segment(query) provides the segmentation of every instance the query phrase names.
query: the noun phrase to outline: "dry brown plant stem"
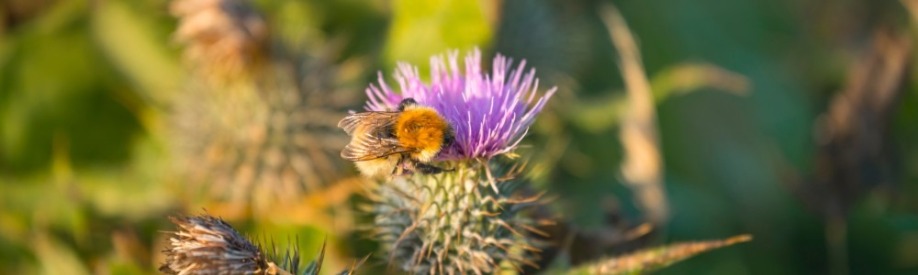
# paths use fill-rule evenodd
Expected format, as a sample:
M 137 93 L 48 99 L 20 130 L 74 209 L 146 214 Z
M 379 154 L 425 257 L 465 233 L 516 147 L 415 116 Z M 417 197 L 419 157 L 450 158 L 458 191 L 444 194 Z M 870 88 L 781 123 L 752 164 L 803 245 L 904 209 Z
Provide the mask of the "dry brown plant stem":
M 615 7 L 607 4 L 602 10 L 602 18 L 609 32 L 613 44 L 617 50 L 620 58 L 619 63 L 627 90 L 628 102 L 628 108 L 621 124 L 620 136 L 625 154 L 625 159 L 621 169 L 624 181 L 635 193 L 649 221 L 655 224 L 664 223 L 668 216 L 668 205 L 662 185 L 662 160 L 659 144 L 655 105 L 651 86 L 645 74 L 638 47 L 624 19 Z

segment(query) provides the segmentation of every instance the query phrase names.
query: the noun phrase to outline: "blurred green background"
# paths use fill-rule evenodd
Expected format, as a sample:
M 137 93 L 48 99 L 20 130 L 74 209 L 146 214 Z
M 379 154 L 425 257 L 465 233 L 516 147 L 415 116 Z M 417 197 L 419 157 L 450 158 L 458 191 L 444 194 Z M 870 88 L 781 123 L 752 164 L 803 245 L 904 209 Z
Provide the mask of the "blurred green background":
M 531 160 L 533 187 L 554 197 L 549 206 L 580 232 L 620 231 L 645 222 L 644 213 L 633 191 L 623 184 L 620 168 L 625 150 L 619 140 L 621 114 L 626 102 L 618 55 L 599 11 L 611 4 L 617 7 L 637 40 L 655 98 L 665 192 L 670 215 L 650 236 L 609 247 L 573 247 L 546 267 L 551 272 L 582 261 L 577 255 L 592 249 L 611 256 L 650 245 L 752 234 L 754 241 L 708 253 L 659 271 L 668 274 L 918 274 L 918 86 L 915 67 L 916 26 L 909 1 L 679 0 L 607 1 L 578 0 L 428 1 L 289 0 L 227 1 L 185 0 L 186 9 L 164 0 L 6 0 L 0 3 L 0 274 L 155 274 L 172 215 L 209 213 L 224 217 L 247 234 L 295 244 L 309 260 L 328 236 L 327 273 L 375 251 L 375 245 L 361 236 L 360 183 L 353 169 L 336 156 L 348 138 L 334 126 L 347 110 L 359 110 L 365 99 L 362 90 L 382 72 L 390 80 L 396 61 L 407 61 L 427 70 L 429 57 L 453 49 L 481 48 L 487 57 L 500 52 L 537 68 L 542 87 L 560 89 L 535 124 L 520 154 Z M 383 270 L 384 260 L 375 260 L 366 270 Z

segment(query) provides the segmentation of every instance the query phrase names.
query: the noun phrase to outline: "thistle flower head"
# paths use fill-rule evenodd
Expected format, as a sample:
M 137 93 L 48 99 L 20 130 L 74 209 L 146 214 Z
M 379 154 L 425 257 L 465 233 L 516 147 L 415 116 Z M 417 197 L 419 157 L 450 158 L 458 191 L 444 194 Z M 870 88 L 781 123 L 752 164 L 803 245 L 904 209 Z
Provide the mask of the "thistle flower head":
M 252 243 L 221 219 L 208 216 L 188 217 L 172 218 L 173 222 L 180 228 L 169 241 L 169 248 L 164 251 L 167 257 L 166 262 L 160 267 L 160 271 L 169 274 L 245 274 L 265 273 L 272 265 L 267 259 L 258 246 Z
M 186 45 L 185 58 L 199 67 L 209 72 L 228 77 L 234 76 L 248 71 L 261 56 L 268 34 L 266 24 L 259 14 L 253 10 L 251 6 L 241 0 L 175 0 L 170 7 L 171 13 L 180 19 L 178 28 L 175 33 L 175 41 Z
M 240 234 L 231 226 L 221 219 L 206 215 L 200 216 L 171 218 L 172 222 L 178 226 L 179 230 L 173 234 L 169 241 L 168 248 L 163 251 L 166 256 L 166 262 L 158 269 L 165 274 L 234 274 L 297 275 L 317 275 L 321 270 L 325 248 L 324 244 L 316 260 L 312 261 L 306 268 L 301 268 L 299 250 L 295 249 L 286 251 L 282 255 L 276 250 L 269 254 Z M 339 274 L 352 274 L 359 264 L 358 264 Z
M 453 51 L 446 56 L 436 56 L 431 59 L 431 76 L 429 84 L 422 81 L 416 67 L 403 63 L 398 66 L 395 75 L 400 87 L 400 93 L 393 92 L 380 74 L 378 85 L 372 85 L 366 90 L 369 98 L 366 108 L 371 111 L 394 111 L 403 99 L 412 98 L 418 103 L 435 109 L 452 126 L 453 136 L 451 144 L 440 152 L 438 159 L 453 162 L 452 169 L 438 173 L 417 173 L 410 175 L 396 175 L 374 186 L 370 195 L 372 206 L 368 209 L 375 216 L 374 235 L 387 249 L 391 263 L 410 273 L 427 274 L 484 274 L 498 272 L 506 264 L 517 267 L 534 264 L 536 248 L 530 233 L 540 233 L 532 226 L 535 222 L 519 214 L 520 210 L 538 201 L 535 197 L 515 197 L 514 191 L 524 180 L 518 178 L 520 166 L 492 158 L 514 150 L 555 90 L 540 95 L 534 70 L 525 68 L 525 61 L 513 66 L 511 59 L 498 55 L 493 61 L 491 74 L 481 71 L 481 53 L 476 49 L 467 55 L 461 70 L 457 52 Z
M 521 181 L 502 182 L 500 192 L 494 192 L 486 186 L 486 181 L 481 169 L 462 167 L 455 172 L 430 175 L 417 174 L 407 177 L 398 177 L 387 183 L 378 184 L 370 198 L 374 202 L 370 211 L 374 216 L 373 236 L 381 242 L 388 253 L 390 263 L 411 274 L 487 274 L 499 272 L 504 263 L 519 269 L 524 265 L 535 266 L 535 256 L 527 253 L 538 251 L 528 236 L 535 232 L 532 226 L 534 222 L 519 216 L 519 211 L 538 201 L 535 197 L 516 197 L 509 195 Z M 511 178 L 516 171 L 498 172 L 502 178 Z
M 422 105 L 433 107 L 452 125 L 455 135 L 455 142 L 440 154 L 441 159 L 447 160 L 489 158 L 513 151 L 519 143 L 538 114 L 555 91 L 554 87 L 541 97 L 538 92 L 538 80 L 533 69 L 526 70 L 525 60 L 514 67 L 512 59 L 499 55 L 494 58 L 490 75 L 481 71 L 481 52 L 475 49 L 466 56 L 464 62 L 464 69 L 460 68 L 457 50 L 450 52 L 447 57 L 435 56 L 431 58 L 431 79 L 429 84 L 423 83 L 416 67 L 400 62 L 394 76 L 400 87 L 400 93 L 395 93 L 387 84 L 380 73 L 378 86 L 371 84 L 367 91 L 369 98 L 366 108 L 371 111 L 393 110 L 403 98 L 413 98 Z

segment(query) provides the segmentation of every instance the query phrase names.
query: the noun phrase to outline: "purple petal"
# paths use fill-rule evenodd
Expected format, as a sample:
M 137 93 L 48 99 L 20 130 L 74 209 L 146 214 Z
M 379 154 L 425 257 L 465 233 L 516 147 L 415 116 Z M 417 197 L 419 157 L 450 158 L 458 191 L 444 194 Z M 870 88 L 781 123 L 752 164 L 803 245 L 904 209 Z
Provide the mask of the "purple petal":
M 365 90 L 369 98 L 365 109 L 374 111 L 393 110 L 403 98 L 413 98 L 419 103 L 436 109 L 452 125 L 455 135 L 455 143 L 441 152 L 440 159 L 461 159 L 488 158 L 513 151 L 528 131 L 535 118 L 557 89 L 553 88 L 539 97 L 538 88 L 539 81 L 535 76 L 535 69 L 526 70 L 526 61 L 521 61 L 514 69 L 512 59 L 497 54 L 492 63 L 492 74 L 482 73 L 481 68 L 481 52 L 476 49 L 467 54 L 464 59 L 464 66 L 460 68 L 458 51 L 449 51 L 446 56 L 440 55 L 431 58 L 431 80 L 428 85 L 422 81 L 416 67 L 406 63 L 399 63 L 393 76 L 398 83 L 400 93 L 393 92 L 380 72 L 377 85 L 372 84 Z

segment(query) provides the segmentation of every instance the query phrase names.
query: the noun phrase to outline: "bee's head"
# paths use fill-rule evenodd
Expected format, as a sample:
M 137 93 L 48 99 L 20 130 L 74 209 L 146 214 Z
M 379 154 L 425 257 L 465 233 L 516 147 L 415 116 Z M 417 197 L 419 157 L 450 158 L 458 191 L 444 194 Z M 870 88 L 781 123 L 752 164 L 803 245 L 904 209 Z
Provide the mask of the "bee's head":
M 403 111 L 408 107 L 410 107 L 418 105 L 418 103 L 412 98 L 405 98 L 399 103 L 398 107 L 398 111 Z
M 445 148 L 451 145 L 452 145 L 455 140 L 455 136 L 452 130 L 452 126 L 447 126 L 447 128 L 443 136 L 443 143 L 442 147 Z

